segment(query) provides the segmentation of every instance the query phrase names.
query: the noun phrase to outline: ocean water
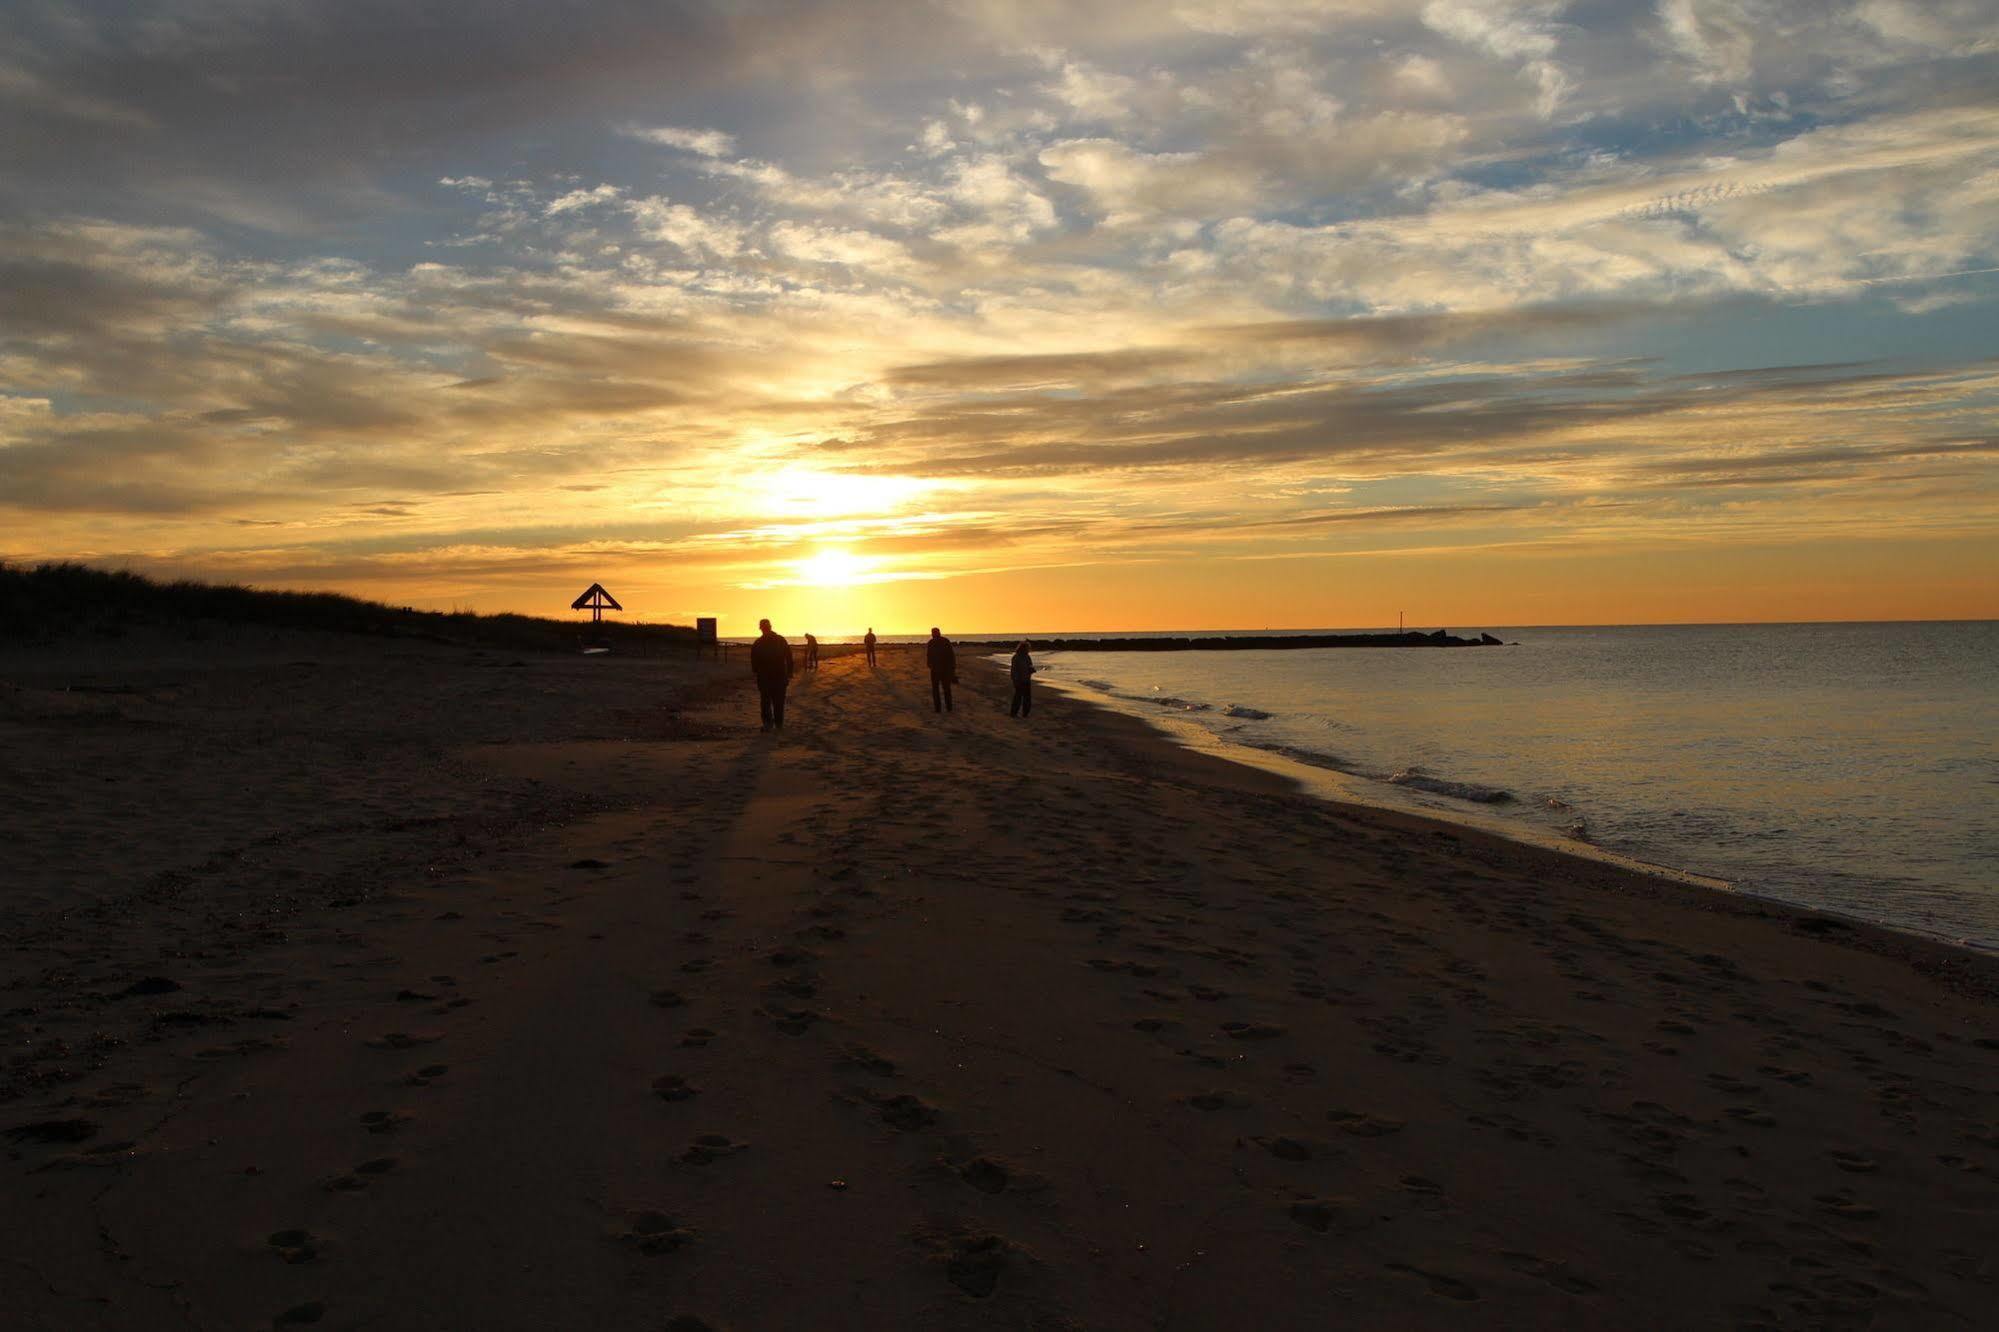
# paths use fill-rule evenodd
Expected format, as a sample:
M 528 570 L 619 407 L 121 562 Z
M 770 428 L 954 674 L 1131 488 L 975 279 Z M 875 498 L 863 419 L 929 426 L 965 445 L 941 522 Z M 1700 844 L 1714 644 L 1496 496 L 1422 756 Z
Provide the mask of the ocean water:
M 1222 747 L 1281 754 L 1340 777 L 1344 795 L 1515 831 L 1534 840 L 1589 844 L 1655 865 L 1722 880 L 1738 890 L 1833 910 L 1990 949 L 1999 949 L 1999 622 L 1492 629 L 1514 647 L 1467 649 L 1360 649 L 1143 653 L 1061 652 L 1058 641 L 1037 640 L 1040 681 L 1072 688 Z

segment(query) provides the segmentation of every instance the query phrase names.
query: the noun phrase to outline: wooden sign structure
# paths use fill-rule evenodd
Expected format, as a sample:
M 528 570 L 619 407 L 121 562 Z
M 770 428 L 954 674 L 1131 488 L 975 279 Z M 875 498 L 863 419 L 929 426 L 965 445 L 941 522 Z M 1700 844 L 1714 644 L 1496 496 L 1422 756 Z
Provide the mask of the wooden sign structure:
M 622 611 L 622 606 L 598 583 L 594 583 L 572 603 L 572 609 L 590 609 L 593 623 L 600 623 L 604 610 Z

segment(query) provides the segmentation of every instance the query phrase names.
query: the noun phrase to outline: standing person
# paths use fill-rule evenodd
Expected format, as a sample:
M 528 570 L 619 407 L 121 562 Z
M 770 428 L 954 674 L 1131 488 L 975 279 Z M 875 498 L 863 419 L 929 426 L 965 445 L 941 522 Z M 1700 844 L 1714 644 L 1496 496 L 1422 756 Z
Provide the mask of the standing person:
M 1025 717 L 1031 713 L 1032 692 L 1031 679 L 1037 669 L 1031 659 L 1028 642 L 1023 640 L 1012 656 L 1010 670 L 1013 688 L 1010 716 Z
M 817 671 L 819 662 L 819 645 L 815 635 L 808 632 L 805 636 L 805 654 L 804 669 L 809 672 Z
M 942 636 L 939 627 L 933 627 L 926 651 L 934 710 L 940 713 L 952 709 L 952 686 L 956 683 L 955 662 L 955 650 L 950 640 Z
M 759 621 L 761 635 L 750 648 L 750 667 L 758 685 L 762 730 L 783 729 L 785 694 L 794 669 L 793 657 L 788 641 L 774 632 L 768 619 Z
M 872 668 L 877 667 L 876 650 L 877 639 L 873 630 L 869 626 L 864 639 L 867 665 Z

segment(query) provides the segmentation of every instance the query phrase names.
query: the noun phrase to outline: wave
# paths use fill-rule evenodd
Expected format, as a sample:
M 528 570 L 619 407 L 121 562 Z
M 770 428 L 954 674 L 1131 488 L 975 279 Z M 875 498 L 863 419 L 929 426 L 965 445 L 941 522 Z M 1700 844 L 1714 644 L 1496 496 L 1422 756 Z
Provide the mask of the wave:
M 1250 720 L 1263 720 L 1271 718 L 1273 714 L 1261 710 L 1240 705 L 1230 705 L 1223 710 L 1224 714 L 1229 717 Z
M 1482 804 L 1508 803 L 1514 799 L 1511 793 L 1503 789 L 1433 777 L 1424 773 L 1417 767 L 1397 772 L 1386 779 L 1389 783 L 1417 790 Z
M 1174 696 L 1142 696 L 1144 701 L 1163 708 L 1193 712 L 1205 712 L 1213 710 L 1213 705 L 1184 699 Z

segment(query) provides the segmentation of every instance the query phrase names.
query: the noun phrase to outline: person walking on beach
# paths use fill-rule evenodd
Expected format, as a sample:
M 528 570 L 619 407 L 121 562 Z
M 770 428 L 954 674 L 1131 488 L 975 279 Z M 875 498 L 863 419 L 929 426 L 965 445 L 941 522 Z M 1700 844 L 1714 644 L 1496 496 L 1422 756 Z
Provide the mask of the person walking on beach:
M 1031 713 L 1032 695 L 1031 679 L 1037 669 L 1032 662 L 1028 642 L 1023 640 L 1011 658 L 1010 671 L 1013 687 L 1010 717 L 1026 717 Z
M 793 656 L 788 641 L 774 632 L 768 619 L 759 621 L 761 633 L 750 649 L 750 666 L 759 690 L 760 712 L 763 730 L 783 729 L 785 696 L 794 668 Z
M 874 669 L 877 665 L 876 648 L 877 638 L 871 627 L 867 630 L 864 640 L 867 666 Z
M 955 662 L 955 650 L 950 640 L 944 637 L 938 627 L 933 627 L 926 651 L 934 710 L 941 713 L 952 709 L 952 686 L 956 683 Z
M 804 669 L 808 672 L 817 671 L 819 663 L 819 645 L 815 635 L 808 632 L 805 636 L 805 652 Z

